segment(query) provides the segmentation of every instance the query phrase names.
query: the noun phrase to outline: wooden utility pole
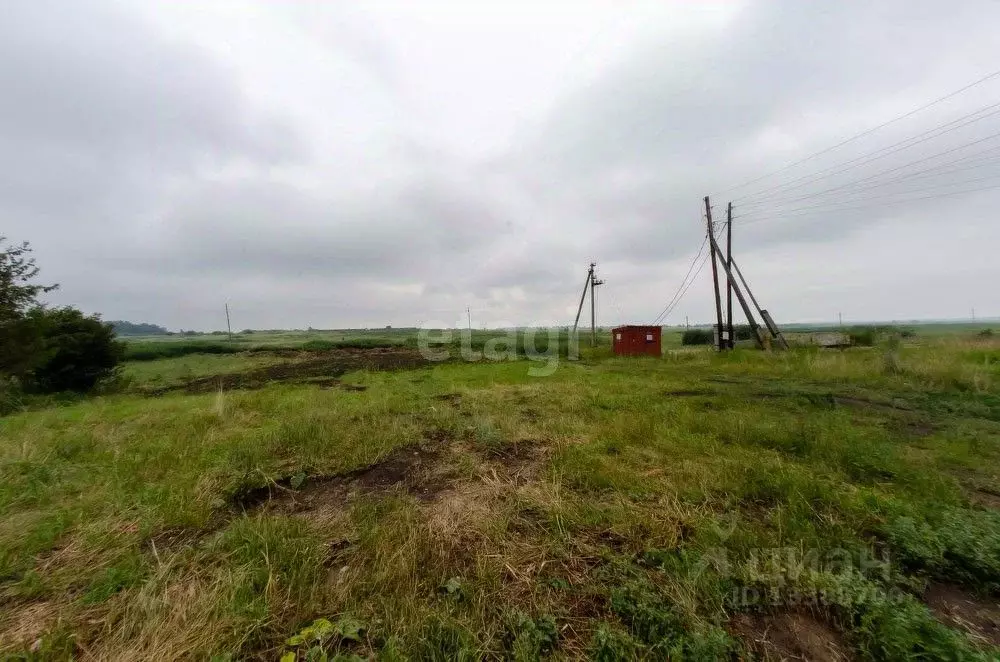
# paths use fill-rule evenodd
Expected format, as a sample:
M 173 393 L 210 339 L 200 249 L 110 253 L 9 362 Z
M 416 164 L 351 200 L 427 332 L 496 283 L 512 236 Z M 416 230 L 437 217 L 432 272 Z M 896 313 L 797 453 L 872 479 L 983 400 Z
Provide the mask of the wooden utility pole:
M 728 336 L 728 347 L 731 349 L 735 347 L 735 339 L 733 319 L 732 294 L 732 279 L 727 275 L 727 314 Z M 732 271 L 732 201 L 727 204 L 727 248 L 726 259 L 728 267 L 727 274 Z
M 591 263 L 591 270 L 590 290 L 591 294 L 591 309 L 592 317 L 591 321 L 592 335 L 592 346 L 596 346 L 596 287 L 604 284 L 604 280 L 598 280 L 594 271 L 595 264 Z
M 229 341 L 232 342 L 232 335 L 228 302 L 225 302 L 225 310 L 227 322 L 227 328 Z
M 788 344 L 780 330 L 774 322 L 767 310 L 761 308 L 748 284 L 739 267 L 737 262 L 733 260 L 732 265 L 739 279 L 750 298 L 759 315 L 760 315 L 772 337 L 779 343 L 782 348 L 788 349 Z
M 717 314 L 717 348 L 720 352 L 725 346 L 723 338 L 723 324 L 721 303 L 716 256 L 717 247 L 714 237 L 714 232 L 711 213 L 711 206 L 709 196 L 705 196 L 704 201 L 706 213 L 707 229 L 710 245 L 713 279 L 716 312 Z
M 467 308 L 468 326 L 471 335 L 472 328 L 471 321 L 471 310 L 468 306 Z
M 591 263 L 587 275 L 585 283 L 579 304 L 577 313 L 573 327 L 574 334 L 576 333 L 580 316 L 582 312 L 582 307 L 586 298 L 588 290 L 591 286 L 595 265 L 595 263 Z
M 764 339 L 750 309 L 749 305 L 744 297 L 742 291 L 736 283 L 732 271 L 726 261 L 720 260 L 728 278 L 732 284 L 734 291 L 746 317 L 751 330 L 756 338 L 759 347 L 764 348 Z M 715 250 L 721 254 L 721 249 L 717 245 L 713 234 L 709 233 L 709 240 Z M 719 302 L 718 293 L 718 288 L 716 288 L 717 298 L 717 303 Z

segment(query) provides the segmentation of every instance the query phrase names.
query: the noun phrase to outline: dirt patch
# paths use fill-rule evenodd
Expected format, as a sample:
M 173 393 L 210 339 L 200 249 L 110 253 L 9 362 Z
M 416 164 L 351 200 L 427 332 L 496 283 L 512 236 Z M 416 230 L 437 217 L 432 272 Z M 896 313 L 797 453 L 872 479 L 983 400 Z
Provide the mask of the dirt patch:
M 938 429 L 936 425 L 925 420 L 906 418 L 895 421 L 891 426 L 904 436 L 912 438 L 921 438 L 929 436 L 935 433 Z
M 681 389 L 677 390 L 668 390 L 663 392 L 663 395 L 671 397 L 685 397 L 706 396 L 715 395 L 715 392 L 707 389 Z
M 978 597 L 953 584 L 935 583 L 928 588 L 923 597 L 926 603 L 938 619 L 951 626 L 964 630 L 977 642 L 994 646 L 1000 646 L 1000 606 L 996 602 Z
M 983 507 L 996 510 L 1000 510 L 1000 495 L 995 494 L 984 490 L 976 490 L 971 497 L 971 500 L 975 503 Z
M 295 489 L 292 482 L 299 483 L 295 477 L 288 477 L 264 487 L 246 491 L 234 499 L 234 506 L 243 510 L 265 508 L 269 511 L 295 513 L 317 509 L 342 509 L 353 494 L 383 492 L 401 488 L 421 501 L 433 500 L 450 485 L 436 469 L 441 455 L 440 449 L 417 446 L 410 446 L 398 449 L 382 460 L 367 467 L 346 473 L 326 476 L 306 476 Z
M 341 388 L 352 391 L 365 390 L 363 386 L 344 384 L 337 379 L 340 375 L 357 370 L 393 370 L 417 367 L 427 364 L 426 359 L 415 349 L 396 347 L 379 348 L 344 348 L 323 352 L 319 357 L 298 361 L 289 361 L 239 373 L 216 375 L 193 379 L 181 384 L 173 385 L 147 391 L 150 396 L 176 391 L 191 393 L 207 393 L 221 390 L 248 389 L 258 389 L 275 382 L 289 382 Z
M 823 662 L 840 662 L 853 659 L 842 635 L 825 623 L 808 613 L 779 612 L 781 613 L 739 614 L 730 623 L 731 632 L 742 639 L 752 651 L 767 660 L 797 660 Z
M 733 384 L 742 384 L 747 383 L 747 380 L 738 379 L 726 377 L 709 377 L 705 380 L 712 383 Z
M 835 405 L 866 409 L 871 409 L 887 411 L 913 411 L 913 408 L 908 405 L 895 402 L 891 402 L 877 401 L 861 397 L 849 396 L 831 395 L 830 398 Z
M 480 472 L 482 478 L 489 476 L 495 479 L 516 483 L 523 483 L 536 476 L 548 453 L 548 448 L 535 440 L 521 440 L 519 441 L 485 449 L 475 449 L 481 456 L 483 460 Z
M 458 393 L 446 393 L 433 396 L 435 400 L 446 402 L 449 404 L 456 406 L 460 405 L 462 401 L 462 396 Z

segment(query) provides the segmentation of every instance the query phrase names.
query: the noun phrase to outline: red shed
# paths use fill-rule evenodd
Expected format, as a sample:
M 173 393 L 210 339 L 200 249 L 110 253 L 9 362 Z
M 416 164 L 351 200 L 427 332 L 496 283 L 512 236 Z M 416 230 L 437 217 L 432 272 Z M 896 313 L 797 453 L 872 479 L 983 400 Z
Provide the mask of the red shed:
M 661 326 L 654 326 L 626 325 L 612 329 L 613 351 L 618 355 L 650 355 L 658 357 L 662 356 L 661 347 Z

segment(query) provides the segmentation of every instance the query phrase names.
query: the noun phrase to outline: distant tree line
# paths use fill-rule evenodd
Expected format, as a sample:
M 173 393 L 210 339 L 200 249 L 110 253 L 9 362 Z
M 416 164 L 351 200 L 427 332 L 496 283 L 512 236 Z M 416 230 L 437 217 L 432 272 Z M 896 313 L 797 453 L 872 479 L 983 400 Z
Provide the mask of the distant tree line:
M 39 302 L 38 296 L 56 289 L 57 285 L 41 285 L 34 282 L 39 272 L 28 243 L 8 245 L 5 237 L 0 237 L 0 410 L 20 392 L 49 393 L 63 391 L 89 391 L 102 380 L 112 375 L 123 353 L 122 344 L 116 341 L 114 328 L 95 315 L 89 316 L 72 307 L 48 308 Z
M 120 320 L 114 320 L 109 322 L 117 335 L 122 336 L 168 335 L 171 333 L 165 328 L 156 324 L 146 323 L 136 323 Z

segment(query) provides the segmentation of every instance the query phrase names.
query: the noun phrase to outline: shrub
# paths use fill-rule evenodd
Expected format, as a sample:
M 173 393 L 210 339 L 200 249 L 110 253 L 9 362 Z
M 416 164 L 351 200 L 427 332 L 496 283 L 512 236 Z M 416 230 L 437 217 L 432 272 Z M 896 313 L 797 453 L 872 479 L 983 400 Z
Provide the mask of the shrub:
M 714 333 L 712 330 L 698 329 L 686 329 L 682 336 L 682 345 L 711 345 L 714 341 Z
M 123 345 L 115 340 L 115 334 L 111 325 L 101 322 L 98 316 L 86 316 L 77 309 L 67 307 L 55 309 L 37 308 L 29 313 L 27 321 L 35 330 L 38 339 L 37 350 L 31 369 L 23 376 L 24 383 L 31 390 L 41 392 L 76 391 L 80 392 L 89 391 L 101 380 L 111 376 L 123 353 Z
M 848 333 L 850 339 L 851 345 L 856 346 L 870 347 L 874 345 L 876 340 L 876 330 L 872 327 L 856 327 L 849 330 Z

